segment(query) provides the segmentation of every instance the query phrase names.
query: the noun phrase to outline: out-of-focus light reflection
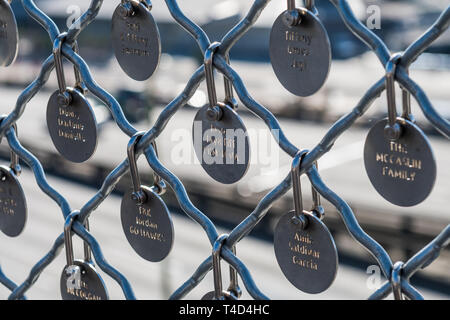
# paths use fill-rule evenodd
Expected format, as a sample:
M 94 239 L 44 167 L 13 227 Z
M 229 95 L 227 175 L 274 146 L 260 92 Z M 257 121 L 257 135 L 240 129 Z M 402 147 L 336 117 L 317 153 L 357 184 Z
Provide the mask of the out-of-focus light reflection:
M 193 106 L 198 108 L 203 107 L 206 103 L 206 94 L 201 90 L 197 90 L 195 94 L 193 95 L 189 101 L 189 104 Z

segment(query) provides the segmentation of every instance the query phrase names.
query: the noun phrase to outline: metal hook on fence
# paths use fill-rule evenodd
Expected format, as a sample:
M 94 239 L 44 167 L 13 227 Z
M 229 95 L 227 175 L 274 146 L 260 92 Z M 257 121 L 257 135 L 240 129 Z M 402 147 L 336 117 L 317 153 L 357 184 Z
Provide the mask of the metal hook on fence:
M 302 194 L 300 176 L 300 169 L 301 163 L 304 157 L 308 152 L 308 150 L 303 150 L 298 152 L 292 163 L 291 175 L 292 179 L 293 191 L 294 207 L 295 211 L 294 222 L 296 223 L 300 223 L 302 228 L 304 229 L 308 226 L 308 221 L 304 214 L 304 210 L 302 198 Z
M 142 190 L 140 178 L 138 171 L 136 155 L 136 147 L 138 143 L 142 137 L 145 133 L 144 131 L 140 131 L 133 135 L 129 142 L 127 146 L 127 154 L 130 167 L 130 172 L 132 180 L 133 187 L 133 191 L 132 195 L 133 199 L 139 204 L 143 204 L 147 199 L 146 193 Z M 160 195 L 165 194 L 166 186 L 163 180 L 154 172 L 154 185 L 153 187 L 155 192 Z M 157 150 L 155 141 L 152 141 L 152 146 L 157 154 Z
M 67 89 L 65 77 L 64 72 L 62 57 L 62 47 L 66 34 L 62 32 L 55 40 L 53 46 L 53 53 L 58 84 L 59 88 L 58 103 L 62 106 L 67 106 L 71 104 L 72 98 L 71 93 Z
M 81 267 L 75 264 L 73 245 L 72 238 L 72 227 L 74 222 L 81 212 L 77 210 L 78 211 L 74 211 L 68 216 L 64 225 L 64 240 L 66 256 L 66 265 L 65 272 L 68 277 L 67 284 L 67 288 L 72 289 L 80 289 L 81 287 L 80 279 L 81 279 Z M 83 241 L 84 249 L 84 262 L 88 262 L 88 263 L 92 261 L 91 252 L 89 247 L 85 241 Z M 89 231 L 89 225 L 86 219 L 85 228 Z
M 134 8 L 138 6 L 141 2 L 148 11 L 152 10 L 152 4 L 150 0 L 121 0 L 120 13 L 121 17 L 129 17 L 135 14 L 135 10 Z
M 207 113 L 208 118 L 212 121 L 217 121 L 221 119 L 222 115 L 222 111 L 220 106 L 217 100 L 217 95 L 215 86 L 214 73 L 213 60 L 214 54 L 220 46 L 220 42 L 213 42 L 208 48 L 205 53 L 204 58 L 204 64 L 206 81 L 208 96 L 209 103 L 209 107 Z
M 290 27 L 296 26 L 302 22 L 302 17 L 303 13 L 301 10 L 297 9 L 295 4 L 295 0 L 287 0 L 287 9 L 283 16 L 283 20 L 286 25 Z M 313 0 L 305 0 L 304 3 L 307 10 L 312 12 L 314 15 L 318 15 L 318 11 L 316 7 L 315 6 L 315 1 Z
M 19 176 L 21 173 L 20 159 L 18 155 L 11 149 L 10 156 L 10 167 L 13 171 L 16 176 Z M 15 131 L 16 135 L 17 137 L 18 135 L 18 131 L 16 123 L 15 123 L 11 126 L 14 131 Z M 5 120 L 7 116 L 5 115 L 4 115 L 0 117 L 0 123 L 4 121 Z M 0 137 L 0 143 L 3 138 L 4 137 Z

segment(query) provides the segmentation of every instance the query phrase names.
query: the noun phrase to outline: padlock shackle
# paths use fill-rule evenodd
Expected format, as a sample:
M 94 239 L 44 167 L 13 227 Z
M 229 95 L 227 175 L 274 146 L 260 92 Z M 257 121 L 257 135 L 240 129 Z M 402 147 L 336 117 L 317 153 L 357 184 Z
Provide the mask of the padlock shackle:
M 398 140 L 401 134 L 401 128 L 397 121 L 396 99 L 395 92 L 395 80 L 396 68 L 399 61 L 401 57 L 401 53 L 397 53 L 392 55 L 386 65 L 386 71 L 385 80 L 386 90 L 388 109 L 388 124 L 385 129 L 385 134 L 389 140 Z
M 67 88 L 66 84 L 64 71 L 62 57 L 62 47 L 66 33 L 63 33 L 55 39 L 53 45 L 53 53 L 58 85 L 60 94 L 64 94 Z
M 324 210 L 321 203 L 321 199 L 320 195 L 311 183 L 311 188 L 313 204 L 312 211 L 316 216 L 318 218 L 321 220 L 323 219 L 324 215 Z M 318 161 L 316 161 L 315 160 L 314 165 L 316 168 L 317 171 L 318 169 Z
M 139 131 L 133 135 L 129 142 L 127 146 L 127 155 L 129 163 L 133 187 L 133 192 L 132 197 L 139 203 L 137 204 L 142 204 L 146 201 L 147 197 L 141 186 L 141 182 L 138 170 L 136 155 L 136 147 L 141 138 L 145 135 L 145 131 Z M 166 190 L 166 186 L 164 182 L 160 176 L 153 170 L 153 176 L 154 180 L 153 185 L 153 190 L 159 195 L 164 194 Z M 151 144 L 157 156 L 158 156 L 157 146 L 154 139 Z
M 297 218 L 300 218 L 303 214 L 304 208 L 303 206 L 302 193 L 300 177 L 300 171 L 301 163 L 304 157 L 308 152 L 308 150 L 300 150 L 294 158 L 292 164 L 291 175 L 292 179 L 293 191 L 294 207 Z
M 137 2 L 141 3 L 147 8 L 150 10 L 152 9 L 152 4 L 150 0 L 121 0 L 121 4 L 123 5 L 128 3 Z
M 220 42 L 214 42 L 206 49 L 204 57 L 204 61 L 205 75 L 208 95 L 209 105 L 210 108 L 214 108 L 217 104 L 217 96 L 214 77 L 214 71 L 213 62 L 214 54 L 220 45 Z
M 75 82 L 76 80 L 75 85 L 74 87 L 84 94 L 86 93 L 85 91 L 85 87 L 83 83 L 81 73 L 79 68 L 74 64 L 74 68 Z M 78 43 L 79 42 L 75 41 L 72 46 L 75 53 L 78 54 L 79 54 L 79 48 Z
M 154 171 L 153 172 L 153 190 L 159 195 L 161 195 L 165 193 L 166 189 L 166 185 L 162 178 Z M 158 150 L 155 139 L 151 141 L 151 146 L 152 146 L 156 155 L 157 158 L 158 156 Z
M 67 217 L 64 226 L 64 240 L 66 256 L 66 260 L 67 266 L 71 266 L 74 265 L 74 253 L 72 239 L 72 229 L 73 223 L 75 219 L 79 213 L 79 211 L 74 211 Z
M 304 0 L 304 2 L 305 8 L 309 10 L 310 11 L 316 11 L 314 10 L 315 6 L 315 1 L 313 0 Z M 296 8 L 295 0 L 287 0 L 287 9 L 288 11 L 295 10 Z
M 401 87 L 402 91 L 402 118 L 406 119 L 414 123 L 415 123 L 415 119 L 412 113 L 411 106 L 411 94 L 403 87 Z M 409 69 L 404 70 L 409 77 Z
M 10 167 L 16 176 L 19 176 L 21 172 L 21 168 L 19 163 L 20 159 L 18 154 L 13 151 L 11 147 L 10 158 Z M 12 128 L 15 132 L 16 136 L 18 136 L 18 131 L 16 123 L 15 122 L 12 126 Z
M 300 223 L 302 228 L 305 229 L 308 224 L 308 220 L 305 214 L 303 203 L 300 172 L 301 164 L 304 158 L 309 151 L 307 150 L 300 150 L 294 158 L 292 164 L 291 174 L 293 190 L 294 207 L 294 211 L 295 215 L 294 217 L 295 223 Z M 319 194 L 311 183 L 311 188 L 313 204 L 311 211 L 317 218 L 322 220 L 324 216 L 324 211 L 321 205 L 321 200 Z M 317 161 L 313 163 L 318 169 L 318 165 Z
M 238 105 L 237 106 L 237 101 L 234 96 L 233 86 L 231 81 L 225 76 L 224 77 L 224 82 L 225 100 L 225 104 L 229 105 L 233 110 L 237 109 Z M 230 62 L 229 54 L 228 51 L 225 57 L 226 62 L 229 66 Z
M 146 196 L 141 187 L 141 183 L 140 178 L 138 171 L 136 155 L 136 146 L 145 132 L 141 131 L 134 134 L 130 140 L 127 146 L 127 154 L 130 170 L 132 180 L 133 190 L 133 196 L 138 203 L 139 204 L 143 204 L 146 200 Z
M 91 262 L 92 260 L 92 253 L 90 248 L 88 244 L 84 241 L 83 240 L 84 252 L 84 260 L 87 262 Z M 87 231 L 90 231 L 89 221 L 87 218 L 84 224 L 84 225 Z
M 230 265 L 230 284 L 227 291 L 235 295 L 236 298 L 239 298 L 242 294 L 242 292 L 239 286 L 238 279 L 238 275 L 237 271 L 234 267 Z M 234 244 L 231 250 L 234 255 L 236 255 L 236 247 Z
M 21 167 L 19 163 L 20 159 L 19 155 L 12 150 L 12 148 L 9 149 L 11 149 L 10 154 L 10 168 L 17 177 L 21 174 Z M 16 135 L 16 137 L 18 137 L 18 133 L 17 124 L 15 123 L 14 122 L 11 126 Z M 5 115 L 1 115 L 0 118 L 0 123 L 6 119 L 8 117 Z M 0 143 L 3 138 L 4 137 L 0 137 Z

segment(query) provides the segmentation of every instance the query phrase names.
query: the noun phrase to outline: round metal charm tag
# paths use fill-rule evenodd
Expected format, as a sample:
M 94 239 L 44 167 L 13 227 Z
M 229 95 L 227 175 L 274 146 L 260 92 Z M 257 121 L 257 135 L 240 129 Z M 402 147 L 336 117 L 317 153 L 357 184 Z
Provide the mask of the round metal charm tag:
M 411 122 L 401 118 L 397 118 L 397 122 L 401 125 L 402 131 L 400 138 L 396 141 L 391 141 L 384 137 L 384 128 L 388 123 L 388 119 L 384 119 L 379 121 L 371 128 L 365 141 L 364 154 L 364 161 L 367 174 L 373 186 L 380 195 L 393 204 L 406 207 L 413 206 L 420 203 L 425 200 L 432 190 L 436 179 L 436 161 L 430 144 L 427 138 L 420 128 Z
M 155 262 L 162 261 L 170 252 L 173 245 L 174 233 L 172 220 L 166 205 L 160 197 L 148 187 L 141 186 L 142 190 L 146 194 L 147 198 L 146 202 L 140 206 L 132 198 L 132 190 L 126 192 L 122 200 L 121 207 L 121 219 L 123 230 L 128 241 L 137 254 L 148 261 Z
M 247 130 L 244 124 L 237 113 L 227 105 L 221 106 L 222 116 L 219 121 L 213 121 L 209 120 L 207 114 L 208 106 L 201 108 L 197 113 L 194 120 L 193 131 L 193 140 L 195 153 L 205 171 L 214 179 L 219 182 L 225 184 L 231 184 L 240 180 L 246 173 L 249 167 L 250 151 L 249 140 Z
M 126 16 L 121 3 L 116 9 L 112 18 L 112 43 L 116 58 L 121 67 L 126 74 L 133 79 L 139 81 L 147 80 L 154 72 L 158 66 L 161 54 L 161 45 L 159 32 L 155 21 L 149 10 L 141 3 L 133 0 L 129 2 L 132 6 L 132 14 Z
M 271 64 L 276 75 L 281 84 L 289 91 L 293 94 L 304 97 L 312 95 L 322 87 L 328 76 L 331 63 L 331 48 L 329 39 L 326 31 L 320 20 L 311 12 L 305 9 L 296 9 L 300 12 L 301 20 L 297 25 L 290 27 L 283 22 L 283 17 L 286 11 L 279 15 L 274 24 L 271 31 L 269 48 Z
M 0 66 L 8 66 L 12 64 L 17 57 L 18 47 L 18 30 L 16 20 L 13 12 L 8 1 L 4 0 L 0 0 Z
M 51 97 L 48 104 L 46 117 L 47 119 L 47 126 L 52 140 L 56 148 L 61 155 L 72 162 L 80 163 L 89 159 L 95 152 L 97 145 L 97 125 L 94 112 L 85 97 L 77 89 L 70 89 L 72 99 L 70 105 L 66 106 L 61 106 L 58 102 L 59 91 L 56 91 Z
M 76 279 L 68 279 L 71 277 L 66 274 L 66 270 L 67 266 L 63 269 L 60 280 L 60 285 L 61 295 L 63 300 L 108 300 L 109 298 L 104 281 L 95 269 L 90 263 L 79 260 L 75 260 L 73 265 L 79 266 L 81 270 L 79 285 L 80 289 L 73 288 L 68 288 L 67 283 Z
M 338 265 L 338 258 L 337 251 L 333 237 L 323 222 L 312 214 L 305 213 L 308 220 L 308 224 L 306 229 L 302 229 L 300 224 L 295 224 L 292 218 L 295 217 L 295 212 L 291 211 L 280 219 L 276 227 L 274 235 L 274 248 L 277 261 L 284 275 L 295 287 L 304 292 L 314 294 L 322 292 L 329 288 L 336 276 Z
M 17 178 L 10 167 L 0 166 L 0 230 L 9 237 L 18 237 L 24 229 L 27 219 L 27 206 L 25 196 L 22 188 Z

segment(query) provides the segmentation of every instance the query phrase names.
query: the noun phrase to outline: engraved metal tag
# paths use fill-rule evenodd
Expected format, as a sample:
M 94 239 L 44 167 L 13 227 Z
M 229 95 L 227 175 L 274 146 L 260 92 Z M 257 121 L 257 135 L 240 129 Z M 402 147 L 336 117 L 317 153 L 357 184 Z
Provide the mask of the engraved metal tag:
M 66 272 L 67 265 L 63 270 L 60 280 L 60 285 L 61 295 L 63 300 L 107 300 L 109 299 L 105 284 L 102 278 L 90 263 L 79 260 L 75 260 L 73 263 L 81 268 L 80 278 L 77 284 L 75 284 L 75 288 L 68 288 L 67 283 L 71 281 L 70 276 Z
M 269 47 L 271 64 L 276 75 L 281 84 L 289 91 L 295 95 L 304 97 L 312 95 L 322 87 L 328 76 L 331 63 L 331 48 L 329 39 L 326 31 L 323 25 L 316 15 L 306 9 L 297 9 L 300 13 L 301 21 L 296 25 L 291 27 L 287 26 L 283 20 L 284 12 L 278 16 L 271 30 Z
M 8 66 L 12 64 L 17 57 L 18 47 L 18 30 L 16 20 L 13 12 L 8 1 L 4 0 L 0 0 L 0 66 Z
M 291 211 L 280 219 L 275 229 L 274 236 L 274 248 L 277 261 L 284 275 L 295 287 L 304 292 L 312 294 L 323 292 L 330 287 L 336 277 L 338 265 L 338 259 L 337 250 L 332 236 L 325 224 L 312 214 L 305 212 L 308 222 L 307 228 L 302 229 L 300 225 L 294 223 L 295 211 Z
M 128 76 L 135 80 L 140 81 L 148 79 L 154 72 L 158 66 L 161 54 L 161 45 L 159 32 L 155 21 L 149 10 L 141 3 L 137 1 L 130 1 L 132 8 L 132 14 L 125 15 L 121 3 L 116 9 L 112 18 L 112 43 L 116 58 L 121 67 Z
M 0 230 L 9 237 L 18 237 L 24 229 L 27 219 L 27 206 L 25 196 L 22 188 L 16 176 L 11 168 L 4 166 L 0 166 Z
M 59 91 L 55 91 L 50 98 L 47 109 L 47 124 L 50 136 L 56 148 L 61 155 L 70 161 L 80 163 L 89 159 L 95 152 L 97 145 L 97 125 L 94 112 L 86 99 L 78 90 L 69 88 L 70 93 L 72 97 L 71 103 L 67 106 L 61 106 L 58 102 Z
M 172 249 L 174 237 L 173 222 L 166 205 L 160 197 L 149 188 L 145 186 L 140 186 L 146 195 L 147 199 L 144 204 L 139 205 L 132 198 L 133 189 L 126 192 L 122 200 L 121 207 L 121 219 L 123 230 L 128 241 L 134 250 L 143 258 L 152 262 L 158 262 L 166 258 Z
M 194 120 L 193 131 L 193 136 L 194 148 L 196 155 L 205 171 L 214 179 L 219 182 L 225 184 L 231 184 L 240 180 L 246 173 L 249 167 L 250 148 L 247 130 L 240 117 L 233 109 L 226 105 L 221 105 L 222 115 L 219 121 L 210 121 L 207 116 L 208 106 L 201 108 L 197 113 Z
M 384 119 L 379 121 L 371 128 L 366 139 L 364 150 L 364 161 L 367 174 L 373 186 L 380 195 L 393 204 L 406 207 L 415 205 L 425 200 L 432 190 L 436 179 L 436 161 L 430 144 L 427 138 L 420 128 L 411 122 L 401 118 L 397 118 L 397 123 L 401 124 L 401 135 L 399 139 L 395 141 L 391 141 L 384 137 L 384 128 L 388 123 L 388 119 Z

